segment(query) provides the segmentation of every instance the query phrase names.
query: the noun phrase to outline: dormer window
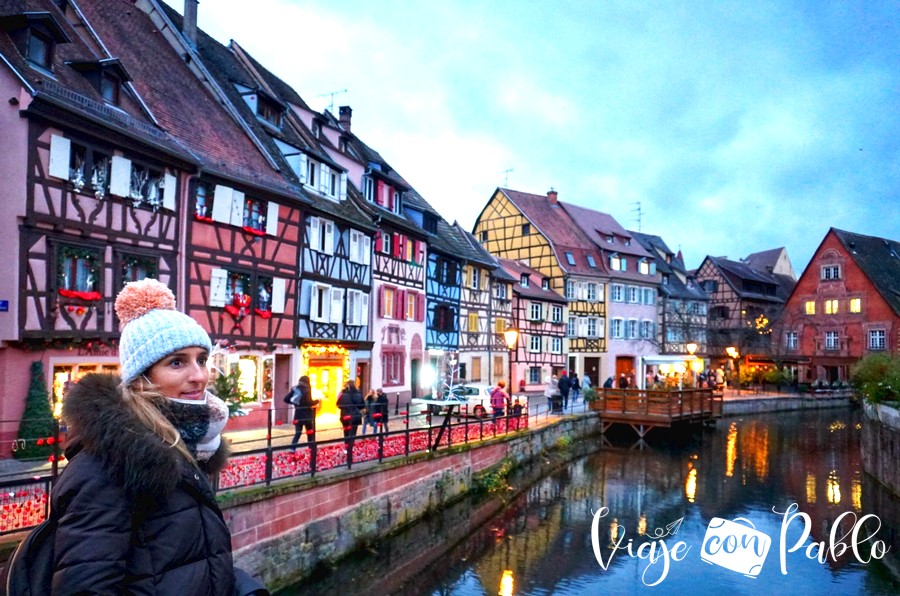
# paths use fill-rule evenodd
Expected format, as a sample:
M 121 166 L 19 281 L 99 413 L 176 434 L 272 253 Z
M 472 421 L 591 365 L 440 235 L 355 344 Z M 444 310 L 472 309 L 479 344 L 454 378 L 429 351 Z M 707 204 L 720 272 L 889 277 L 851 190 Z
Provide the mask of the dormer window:
M 606 238 L 607 243 L 613 243 L 614 241 L 614 237 L 610 235 L 607 235 Z
M 313 121 L 311 131 L 314 137 L 318 140 L 321 136 L 321 123 L 318 121 Z
M 71 42 L 68 37 L 59 26 L 49 12 L 43 11 L 12 15 L 0 18 L 0 28 L 8 32 L 17 48 L 30 64 L 49 71 L 52 67 L 56 44 Z
M 574 266 L 575 264 L 575 260 L 573 254 L 570 252 L 565 252 L 565 254 L 566 260 L 569 265 Z
M 346 153 L 348 149 L 347 139 L 342 137 L 339 141 L 339 151 L 343 153 Z
M 542 287 L 545 291 L 550 289 L 550 282 L 548 278 L 543 278 L 542 281 Z
M 521 274 L 520 279 L 520 285 L 523 287 L 529 287 L 529 276 L 526 274 Z
M 282 113 L 281 109 L 273 103 L 261 96 L 258 101 L 257 114 L 258 117 L 275 126 L 280 128 Z
M 131 80 L 129 76 L 118 59 L 105 59 L 94 61 L 71 61 L 66 64 L 83 75 L 103 98 L 107 102 L 113 105 L 119 105 L 121 85 L 123 81 Z
M 587 254 L 589 255 L 586 255 L 587 262 L 590 268 L 596 268 L 596 262 L 593 255 Z
M 282 118 L 284 108 L 278 101 L 258 89 L 235 83 L 235 86 L 248 106 L 258 118 L 260 120 L 277 128 L 281 128 Z

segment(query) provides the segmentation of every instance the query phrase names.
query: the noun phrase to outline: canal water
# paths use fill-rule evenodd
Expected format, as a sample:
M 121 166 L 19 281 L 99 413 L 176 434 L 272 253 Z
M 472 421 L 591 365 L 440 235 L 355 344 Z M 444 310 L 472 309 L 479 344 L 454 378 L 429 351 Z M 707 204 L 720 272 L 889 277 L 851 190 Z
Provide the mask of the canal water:
M 685 436 L 650 434 L 646 445 L 634 446 L 626 435 L 597 439 L 596 451 L 571 461 L 529 485 L 517 486 L 513 477 L 504 506 L 485 498 L 463 501 L 394 538 L 356 554 L 338 568 L 327 570 L 283 594 L 369 595 L 374 594 L 456 595 L 531 594 L 537 595 L 636 594 L 899 594 L 900 582 L 890 569 L 900 570 L 900 502 L 862 471 L 859 449 L 860 412 L 842 409 L 769 414 L 719 420 L 715 428 Z

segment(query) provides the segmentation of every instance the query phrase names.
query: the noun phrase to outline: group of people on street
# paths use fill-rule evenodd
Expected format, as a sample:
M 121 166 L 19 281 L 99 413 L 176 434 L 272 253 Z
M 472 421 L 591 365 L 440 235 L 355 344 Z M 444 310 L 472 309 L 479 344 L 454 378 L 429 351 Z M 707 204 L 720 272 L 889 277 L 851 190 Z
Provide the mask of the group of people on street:
M 344 438 L 351 447 L 361 424 L 362 434 L 366 434 L 367 430 L 371 425 L 371 432 L 389 432 L 389 400 L 381 388 L 369 391 L 364 399 L 355 382 L 351 380 L 345 384 L 337 399 Z M 295 432 L 290 446 L 295 450 L 304 431 L 310 444 L 315 441 L 315 415 L 319 401 L 312 399 L 309 377 L 304 374 L 282 401 L 294 405 L 293 423 L 295 427 Z
M 494 421 L 505 415 L 518 417 L 522 415 L 524 408 L 518 398 L 513 399 L 506 389 L 506 382 L 500 379 L 497 384 L 492 390 L 490 394 L 490 403 Z
M 574 406 L 582 392 L 583 389 L 590 386 L 587 379 L 582 380 L 578 377 L 577 373 L 573 371 L 569 376 L 566 371 L 562 371 L 560 375 L 552 375 L 545 392 L 545 397 L 547 397 L 551 408 L 551 412 L 560 413 L 569 410 L 570 404 Z

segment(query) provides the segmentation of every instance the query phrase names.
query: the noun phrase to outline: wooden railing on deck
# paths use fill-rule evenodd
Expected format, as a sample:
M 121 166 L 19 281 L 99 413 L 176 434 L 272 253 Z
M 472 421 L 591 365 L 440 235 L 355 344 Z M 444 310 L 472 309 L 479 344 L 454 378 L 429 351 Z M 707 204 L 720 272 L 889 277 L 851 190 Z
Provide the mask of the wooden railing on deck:
M 611 422 L 635 422 L 660 426 L 669 426 L 674 422 L 697 422 L 721 417 L 723 396 L 721 392 L 717 392 L 712 389 L 688 389 L 671 391 L 605 388 L 592 409 L 599 411 L 602 419 Z

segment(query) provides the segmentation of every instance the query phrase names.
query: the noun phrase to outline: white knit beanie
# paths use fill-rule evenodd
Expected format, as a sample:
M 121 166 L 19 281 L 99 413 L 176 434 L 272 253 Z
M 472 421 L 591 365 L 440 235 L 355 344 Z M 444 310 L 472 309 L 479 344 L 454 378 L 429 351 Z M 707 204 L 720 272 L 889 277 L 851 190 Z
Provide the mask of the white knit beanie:
M 192 318 L 176 310 L 175 296 L 169 288 L 157 280 L 149 278 L 128 283 L 116 298 L 115 309 L 121 324 L 121 334 L 119 346 L 120 363 L 123 380 L 127 385 L 168 354 L 187 347 L 201 347 L 211 351 L 212 347 L 208 333 Z

